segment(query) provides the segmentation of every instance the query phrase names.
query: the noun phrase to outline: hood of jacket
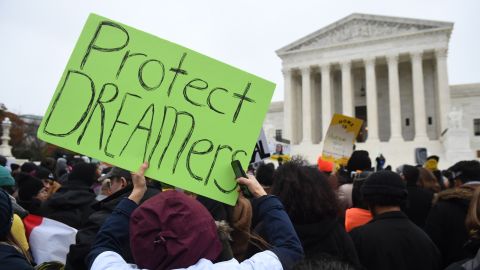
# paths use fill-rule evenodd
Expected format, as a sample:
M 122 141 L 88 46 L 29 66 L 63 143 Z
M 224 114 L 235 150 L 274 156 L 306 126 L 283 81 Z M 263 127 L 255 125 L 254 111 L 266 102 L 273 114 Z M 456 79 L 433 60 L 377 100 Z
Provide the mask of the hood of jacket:
M 92 207 L 95 211 L 106 210 L 112 212 L 118 203 L 124 198 L 128 197 L 133 189 L 133 185 L 129 185 L 124 188 L 114 193 L 100 201 L 99 201 L 92 205 Z M 147 190 L 144 195 L 140 203 L 141 203 L 157 194 L 161 191 L 151 185 L 147 185 Z
M 433 203 L 436 203 L 440 201 L 450 201 L 455 200 L 470 201 L 473 196 L 473 195 L 475 188 L 479 186 L 480 185 L 464 185 L 462 186 L 457 188 L 449 189 L 442 191 L 435 195 Z
M 91 207 L 94 211 L 89 217 L 89 222 L 96 224 L 100 226 L 104 223 L 106 219 L 113 211 L 117 205 L 123 198 L 127 198 L 130 194 L 134 186 L 128 186 L 123 189 L 116 192 L 102 200 L 94 203 Z M 140 203 L 142 203 L 146 200 L 152 197 L 160 192 L 157 188 L 152 187 L 149 185 L 147 185 L 147 190 L 145 194 Z
M 303 244 L 306 246 L 317 243 L 329 237 L 334 229 L 338 226 L 338 222 L 336 218 L 326 218 L 318 222 L 307 224 L 294 224 L 294 228 Z

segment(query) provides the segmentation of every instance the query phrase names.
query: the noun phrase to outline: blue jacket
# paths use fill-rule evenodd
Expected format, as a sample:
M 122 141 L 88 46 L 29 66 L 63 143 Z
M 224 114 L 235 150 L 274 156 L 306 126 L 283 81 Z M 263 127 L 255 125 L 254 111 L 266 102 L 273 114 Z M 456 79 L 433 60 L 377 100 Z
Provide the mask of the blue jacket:
M 276 196 L 267 195 L 253 200 L 252 204 L 254 211 L 254 218 L 264 223 L 266 230 L 266 238 L 273 248 L 262 255 L 268 256 L 272 251 L 276 256 L 275 260 L 279 260 L 283 269 L 290 269 L 295 263 L 303 258 L 303 250 L 299 239 L 288 216 L 284 210 L 283 206 Z M 138 205 L 125 197 L 117 206 L 111 215 L 103 225 L 98 234 L 92 249 L 87 258 L 88 265 L 91 267 L 99 255 L 116 253 L 122 257 L 129 242 L 129 219 L 132 212 Z M 241 268 L 241 264 L 232 259 L 232 265 L 236 263 Z M 249 262 L 251 265 L 254 260 Z
M 9 245 L 3 243 L 1 244 L 0 245 L 0 265 L 1 269 L 6 269 L 27 270 L 34 270 L 33 266 L 29 264 L 25 257 L 13 247 Z

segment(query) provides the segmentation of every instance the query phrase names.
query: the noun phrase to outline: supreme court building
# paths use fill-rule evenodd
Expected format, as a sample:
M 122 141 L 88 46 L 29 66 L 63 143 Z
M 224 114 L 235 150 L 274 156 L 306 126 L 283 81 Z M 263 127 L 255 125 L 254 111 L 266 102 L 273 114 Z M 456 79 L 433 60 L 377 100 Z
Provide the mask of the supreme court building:
M 449 41 L 454 23 L 361 14 L 352 14 L 278 50 L 277 55 L 281 58 L 284 81 L 284 102 L 273 102 L 264 124 L 265 131 L 269 140 L 281 137 L 290 141 L 292 154 L 299 154 L 314 162 L 321 153 L 323 139 L 333 114 L 339 113 L 365 120 L 365 127 L 357 139 L 356 148 L 368 150 L 373 161 L 380 153 L 385 156 L 388 164 L 395 166 L 415 162 L 415 148 L 426 148 L 429 155 L 438 155 L 441 159 L 440 165 L 446 166 L 460 159 L 475 158 L 480 145 L 480 117 L 480 89 L 480 84 L 449 86 L 447 62 Z

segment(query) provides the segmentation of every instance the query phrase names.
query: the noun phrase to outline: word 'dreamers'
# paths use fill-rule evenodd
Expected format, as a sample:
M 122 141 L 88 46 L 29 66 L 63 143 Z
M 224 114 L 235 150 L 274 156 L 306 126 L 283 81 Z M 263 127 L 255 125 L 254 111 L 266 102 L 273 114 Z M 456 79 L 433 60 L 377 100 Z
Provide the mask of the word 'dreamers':
M 100 16 L 91 13 L 81 34 L 38 131 L 38 136 L 45 141 L 95 158 L 135 172 L 144 160 L 151 163 L 146 176 L 210 198 L 233 205 L 238 195 L 237 187 L 230 161 L 238 159 L 246 167 L 259 134 L 263 120 L 268 109 L 275 85 L 270 82 L 181 46 Z

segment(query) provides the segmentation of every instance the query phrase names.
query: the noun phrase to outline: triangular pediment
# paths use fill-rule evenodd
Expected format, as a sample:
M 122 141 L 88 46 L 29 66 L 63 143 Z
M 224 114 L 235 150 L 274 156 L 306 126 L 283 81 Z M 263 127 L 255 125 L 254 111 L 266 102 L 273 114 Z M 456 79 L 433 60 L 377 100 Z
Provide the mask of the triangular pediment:
M 412 34 L 442 28 L 453 28 L 453 23 L 446 22 L 422 20 L 405 18 L 381 16 L 376 15 L 358 14 L 356 13 L 334 23 L 282 48 L 277 51 L 279 55 L 285 53 L 308 49 L 312 49 L 328 47 L 348 43 L 352 43 L 365 41 L 373 39 L 378 39 L 390 37 L 398 35 Z

